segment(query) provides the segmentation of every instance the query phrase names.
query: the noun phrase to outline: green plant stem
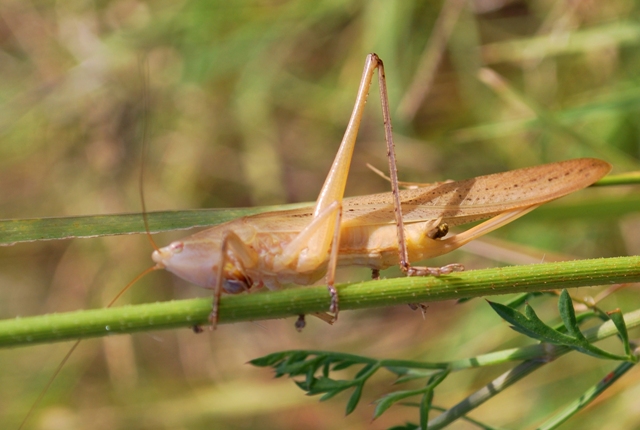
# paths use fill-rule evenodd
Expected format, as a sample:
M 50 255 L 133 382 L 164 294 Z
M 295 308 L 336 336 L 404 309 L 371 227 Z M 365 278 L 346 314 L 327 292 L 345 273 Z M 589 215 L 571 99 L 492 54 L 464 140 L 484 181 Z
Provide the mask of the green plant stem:
M 590 388 L 577 399 L 556 415 L 538 427 L 537 430 L 551 430 L 556 428 L 573 416 L 582 409 L 588 405 L 627 372 L 633 368 L 636 364 L 631 362 L 624 362 L 606 376 L 594 386 Z
M 601 179 L 592 185 L 592 187 L 612 186 L 623 185 L 636 185 L 640 183 L 640 171 L 634 171 L 615 175 L 609 175 Z
M 640 256 L 635 256 L 518 266 L 461 272 L 439 277 L 405 277 L 338 285 L 341 310 L 374 308 L 409 303 L 418 303 L 523 292 L 640 281 Z M 207 324 L 212 302 L 207 299 L 186 300 L 48 315 L 0 321 L 0 347 L 17 346 L 103 336 L 119 333 L 130 333 Z M 329 307 L 329 296 L 324 285 L 224 297 L 221 301 L 219 319 L 220 324 L 246 321 L 280 318 L 326 311 Z
M 488 400 L 547 363 L 538 359 L 539 360 L 528 360 L 518 365 L 501 375 L 490 383 L 433 419 L 428 424 L 428 430 L 437 430 L 445 427 L 454 421 L 462 417 Z M 551 349 L 562 349 L 565 353 L 571 350 L 566 347 L 557 347 L 553 345 L 549 345 Z
M 388 359 L 378 360 L 381 366 L 387 368 L 406 367 L 414 370 L 422 369 L 428 372 L 437 369 L 448 369 L 452 371 L 457 371 L 467 369 L 494 365 L 504 363 L 508 361 L 521 361 L 530 359 L 534 359 L 546 356 L 548 352 L 547 344 L 536 344 L 522 347 L 503 350 L 480 355 L 474 357 L 445 362 L 419 362 L 408 360 Z M 323 351 L 310 351 L 310 352 L 319 354 Z

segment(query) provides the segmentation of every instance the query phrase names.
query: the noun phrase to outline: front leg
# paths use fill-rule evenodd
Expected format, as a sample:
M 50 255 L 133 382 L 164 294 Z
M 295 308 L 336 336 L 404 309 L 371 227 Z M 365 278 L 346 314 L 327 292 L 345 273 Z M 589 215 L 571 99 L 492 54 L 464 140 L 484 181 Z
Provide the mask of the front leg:
M 253 266 L 258 261 L 258 257 L 254 250 L 245 244 L 235 232 L 231 231 L 227 231 L 224 236 L 221 244 L 220 261 L 217 270 L 216 282 L 214 288 L 214 296 L 212 306 L 212 310 L 209 317 L 211 331 L 217 327 L 219 316 L 220 298 L 223 291 L 233 294 L 241 293 L 250 289 L 252 282 L 244 273 L 244 268 L 248 266 Z

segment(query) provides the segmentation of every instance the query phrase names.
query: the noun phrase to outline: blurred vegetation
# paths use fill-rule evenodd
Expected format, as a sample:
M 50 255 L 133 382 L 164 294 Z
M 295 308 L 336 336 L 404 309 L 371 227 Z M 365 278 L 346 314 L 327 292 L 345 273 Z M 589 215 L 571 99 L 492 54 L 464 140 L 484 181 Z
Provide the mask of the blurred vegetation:
M 365 54 L 376 51 L 386 63 L 401 180 L 425 182 L 463 178 L 581 156 L 595 156 L 614 163 L 614 174 L 638 169 L 640 92 L 640 5 L 633 1 L 457 0 L 415 2 L 402 0 L 354 1 L 140 1 L 65 2 L 8 0 L 0 4 L 0 213 L 3 219 L 140 212 L 137 181 L 140 168 L 143 123 L 147 115 L 149 152 L 145 156 L 147 205 L 150 210 L 251 206 L 315 200 L 351 112 Z M 340 397 L 320 404 L 285 380 L 273 380 L 270 372 L 244 365 L 253 358 L 286 349 L 324 349 L 377 357 L 435 361 L 452 360 L 531 343 L 515 333 L 481 299 L 458 305 L 449 301 L 429 306 L 425 319 L 404 307 L 344 313 L 333 328 L 314 320 L 298 335 L 291 320 L 236 324 L 197 336 L 186 330 L 126 336 L 83 342 L 27 426 L 36 429 L 358 428 L 379 429 L 415 419 L 415 411 L 396 406 L 372 423 L 369 402 L 387 390 L 389 379 L 373 377 L 358 409 L 346 418 Z M 0 318 L 100 307 L 150 262 L 150 244 L 142 235 L 31 243 L 0 248 Z M 543 216 L 533 213 L 463 250 L 432 261 L 432 265 L 460 262 L 470 269 L 506 264 L 639 254 L 640 228 L 635 187 L 589 189 L 550 205 Z M 510 428 L 530 427 L 567 404 L 611 370 L 610 363 L 569 354 L 472 413 L 475 419 Z M 0 423 L 16 427 L 69 346 L 53 344 L 0 352 Z M 637 428 L 638 369 L 634 368 L 591 406 L 569 422 L 578 429 Z M 365 168 L 366 161 L 383 169 L 386 163 L 379 103 L 371 96 L 346 191 L 350 196 L 388 190 L 388 184 Z M 163 272 L 142 280 L 120 303 L 141 302 L 210 295 Z M 452 375 L 438 390 L 437 406 L 450 406 L 497 375 L 492 368 Z M 608 296 L 599 304 L 605 309 L 633 310 L 640 306 L 635 287 Z M 556 301 L 540 299 L 534 304 L 542 318 L 555 316 Z M 341 270 L 340 280 L 367 279 L 368 270 Z M 572 290 L 573 297 L 597 296 L 602 288 Z M 161 244 L 185 234 L 179 231 L 157 238 Z M 144 86 L 148 86 L 149 113 L 145 115 Z M 455 423 L 452 428 L 473 428 L 467 423 Z

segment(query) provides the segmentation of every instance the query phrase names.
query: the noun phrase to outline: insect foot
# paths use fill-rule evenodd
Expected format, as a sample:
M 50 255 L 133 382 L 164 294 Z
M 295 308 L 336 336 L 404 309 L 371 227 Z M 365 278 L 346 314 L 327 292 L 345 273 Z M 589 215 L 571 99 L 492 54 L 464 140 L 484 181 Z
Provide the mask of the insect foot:
M 465 271 L 464 266 L 460 264 L 455 263 L 439 267 L 409 267 L 406 272 L 407 276 L 438 276 L 451 273 L 455 271 Z
M 334 323 L 337 319 L 337 318 L 339 311 L 339 304 L 338 293 L 336 289 L 333 285 L 329 285 L 328 288 L 331 298 L 331 302 L 330 306 L 329 311 L 334 314 Z

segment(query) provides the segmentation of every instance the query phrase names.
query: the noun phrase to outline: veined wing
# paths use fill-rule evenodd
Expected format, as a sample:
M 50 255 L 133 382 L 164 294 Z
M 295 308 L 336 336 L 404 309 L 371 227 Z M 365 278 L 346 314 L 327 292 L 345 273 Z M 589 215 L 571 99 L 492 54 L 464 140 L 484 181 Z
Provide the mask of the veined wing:
M 441 217 L 451 226 L 488 218 L 503 212 L 544 203 L 589 186 L 607 174 L 611 169 L 610 164 L 601 160 L 589 158 L 583 158 L 520 169 L 458 181 L 441 183 L 413 189 L 400 191 L 404 223 L 420 222 Z M 344 199 L 343 222 L 347 225 L 365 225 L 388 224 L 394 222 L 392 193 L 384 193 Z

